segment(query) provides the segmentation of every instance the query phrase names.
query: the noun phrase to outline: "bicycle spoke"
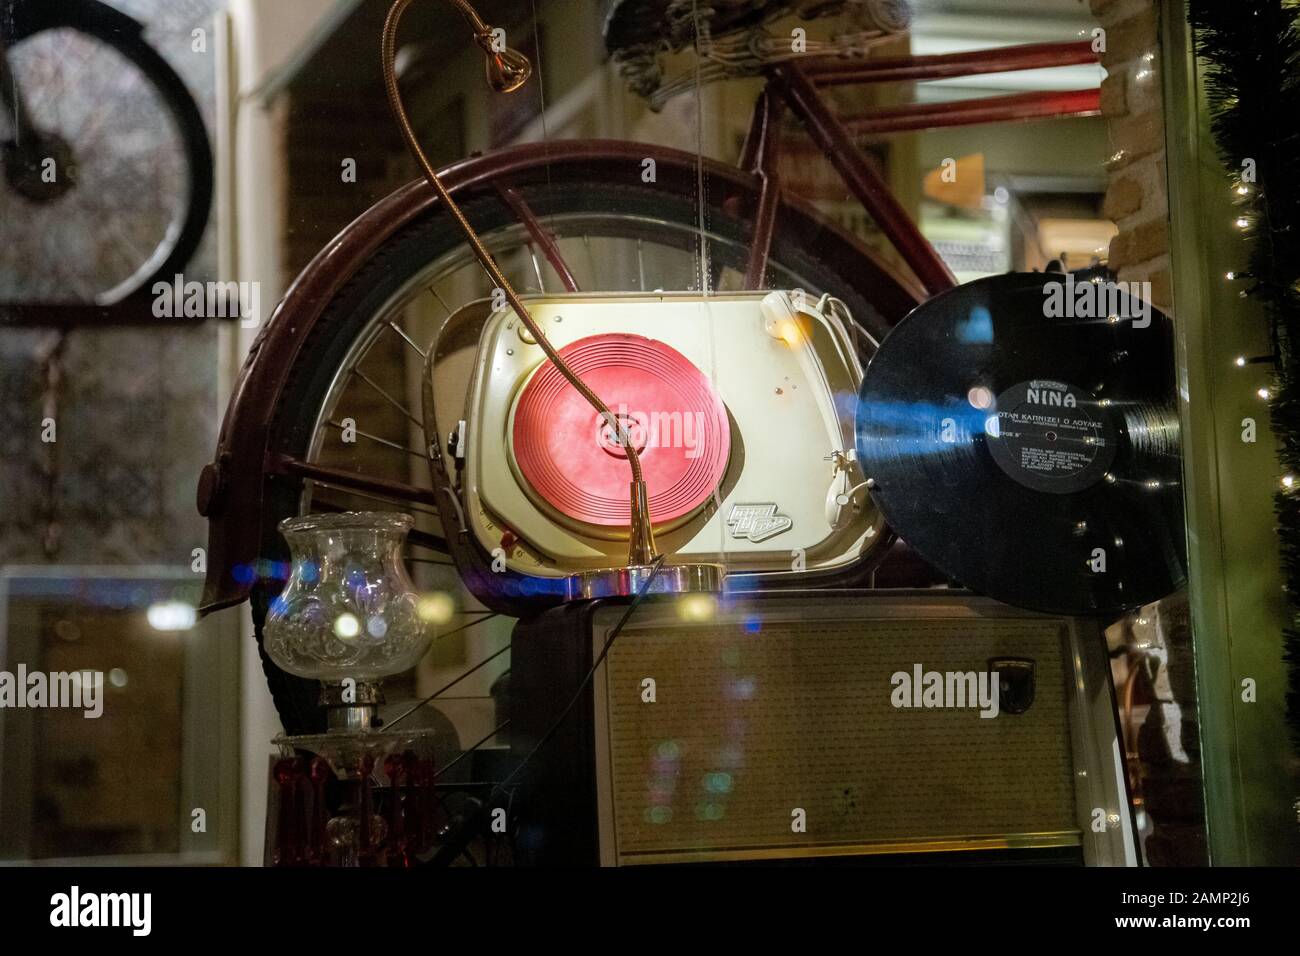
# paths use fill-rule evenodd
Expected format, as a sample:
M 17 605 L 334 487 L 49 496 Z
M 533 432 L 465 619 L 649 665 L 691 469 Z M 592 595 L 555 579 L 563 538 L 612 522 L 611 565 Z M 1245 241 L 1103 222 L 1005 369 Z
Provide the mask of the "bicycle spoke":
M 64 65 L 67 60 L 67 48 L 70 41 L 71 33 L 64 33 L 63 38 L 63 44 L 58 56 L 55 60 L 54 73 L 55 81 L 53 85 L 55 92 L 53 97 L 54 123 L 56 128 L 61 130 L 63 126 L 63 102 L 66 97 L 66 91 L 67 85 L 65 80 Z
M 598 272 L 593 252 L 591 248 L 590 235 L 584 232 L 581 238 L 584 244 L 590 268 L 593 276 Z
M 452 310 L 447 305 L 435 288 L 429 285 L 428 290 L 438 302 L 448 317 L 452 316 Z
M 423 359 L 427 359 L 427 353 L 418 346 L 400 326 L 390 320 L 386 324 L 401 337 L 403 341 Z
M 405 544 L 411 548 L 420 548 L 447 556 L 445 541 L 441 537 L 413 526 L 407 533 Z M 326 500 L 313 500 L 313 513 L 344 513 L 357 510 L 350 506 Z M 431 559 L 421 559 L 406 553 L 402 559 L 413 564 L 425 564 L 432 565 L 445 564 L 451 567 L 455 566 L 452 561 L 442 562 Z M 428 515 L 423 511 L 415 511 L 419 515 Z
M 108 222 L 108 227 L 112 234 L 121 242 L 130 247 L 132 257 L 137 261 L 145 261 L 148 256 L 148 252 L 142 252 L 137 244 L 122 225 L 120 219 L 113 219 Z
M 494 652 L 441 688 L 418 702 L 406 711 L 386 724 L 386 728 L 391 730 L 393 726 L 424 706 L 436 699 L 447 690 L 453 687 L 495 659 L 511 649 L 512 644 L 508 644 Z M 435 642 L 460 631 L 473 626 L 498 615 L 491 615 L 435 637 Z
M 403 405 L 391 396 L 380 386 L 359 369 L 354 367 L 352 373 L 371 387 L 393 407 L 419 427 L 423 428 L 423 422 L 417 418 Z
M 449 770 L 464 758 L 471 755 L 481 747 L 494 738 L 503 730 L 510 725 L 512 721 L 508 718 L 487 734 L 477 741 L 459 755 L 451 760 L 434 774 L 434 779 Z M 486 782 L 481 784 L 464 784 L 460 786 L 490 786 L 495 789 L 500 786 L 500 782 Z
M 541 293 L 545 295 L 546 290 L 544 281 L 538 260 L 534 248 L 529 244 L 529 256 L 531 260 L 538 283 L 538 288 Z
M 427 453 L 410 448 L 398 443 L 370 433 L 358 428 L 354 428 L 355 434 L 381 445 L 401 452 L 410 456 L 426 460 L 428 459 Z M 345 427 L 339 422 L 331 420 L 326 424 L 342 432 Z

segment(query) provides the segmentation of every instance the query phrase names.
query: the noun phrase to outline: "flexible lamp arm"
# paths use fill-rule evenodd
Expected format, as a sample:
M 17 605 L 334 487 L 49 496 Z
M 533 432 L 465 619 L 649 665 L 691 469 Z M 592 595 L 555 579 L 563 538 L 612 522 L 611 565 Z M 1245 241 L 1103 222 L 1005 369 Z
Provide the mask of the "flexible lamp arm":
M 603 401 L 563 360 L 522 301 L 438 176 L 419 143 L 402 102 L 395 70 L 396 33 L 400 19 L 413 0 L 395 0 L 389 10 L 384 26 L 381 51 L 383 76 L 389 102 L 407 145 L 439 199 L 450 211 L 466 237 L 477 259 L 546 355 L 566 379 L 600 415 L 618 435 L 631 469 L 630 566 L 650 565 L 656 557 L 646 486 L 638 454 L 629 438 L 625 424 L 617 419 Z M 449 0 L 460 12 L 474 33 L 474 40 L 487 56 L 487 77 L 489 85 L 499 92 L 512 92 L 522 86 L 531 74 L 531 65 L 526 56 L 512 49 L 494 50 L 492 29 L 485 24 L 467 0 Z

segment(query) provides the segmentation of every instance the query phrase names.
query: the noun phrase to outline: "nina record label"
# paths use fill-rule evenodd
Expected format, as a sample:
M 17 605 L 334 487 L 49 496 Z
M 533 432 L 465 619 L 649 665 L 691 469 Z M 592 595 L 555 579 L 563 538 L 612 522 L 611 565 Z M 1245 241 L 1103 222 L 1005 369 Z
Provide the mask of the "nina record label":
M 1015 385 L 996 396 L 996 418 L 986 423 L 985 432 L 991 457 L 1012 479 L 1029 488 L 1055 494 L 1066 494 L 1079 491 L 1102 479 L 1114 458 L 1116 445 L 1116 436 L 1103 411 L 1079 388 L 1053 380 L 1037 379 Z
M 866 370 L 857 409 L 857 452 L 873 498 L 896 533 L 925 560 L 967 588 L 1019 607 L 1052 613 L 1108 615 L 1140 606 L 1177 590 L 1184 582 L 1186 561 L 1171 322 L 1147 304 L 1130 299 L 1124 285 L 1108 288 L 1104 271 L 1073 274 L 1016 273 L 982 279 L 954 288 L 922 304 L 890 331 Z M 1061 294 L 1065 284 L 1098 283 L 1097 295 L 1083 299 Z M 1089 315 L 1089 302 L 1107 302 L 1108 315 Z

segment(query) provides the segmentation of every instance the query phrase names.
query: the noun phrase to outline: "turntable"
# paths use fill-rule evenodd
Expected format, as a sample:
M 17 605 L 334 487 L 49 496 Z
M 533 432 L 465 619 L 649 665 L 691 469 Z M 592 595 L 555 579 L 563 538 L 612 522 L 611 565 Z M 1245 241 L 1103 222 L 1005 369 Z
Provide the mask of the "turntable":
M 445 474 L 459 501 L 455 517 L 491 576 L 468 570 L 466 581 L 480 598 L 539 593 L 592 597 L 604 592 L 582 590 L 577 576 L 626 563 L 630 525 L 629 464 L 619 426 L 644 466 L 655 539 L 667 559 L 662 580 L 671 586 L 673 567 L 716 567 L 721 575 L 773 581 L 805 574 L 860 573 L 885 537 L 883 519 L 868 497 L 853 447 L 854 411 L 862 370 L 850 321 L 832 300 L 805 302 L 798 293 L 667 293 L 526 297 L 528 309 L 567 364 L 605 401 L 616 422 L 606 421 L 547 358 L 513 309 L 482 300 L 464 307 L 448 320 L 426 365 L 426 432 L 446 442 Z

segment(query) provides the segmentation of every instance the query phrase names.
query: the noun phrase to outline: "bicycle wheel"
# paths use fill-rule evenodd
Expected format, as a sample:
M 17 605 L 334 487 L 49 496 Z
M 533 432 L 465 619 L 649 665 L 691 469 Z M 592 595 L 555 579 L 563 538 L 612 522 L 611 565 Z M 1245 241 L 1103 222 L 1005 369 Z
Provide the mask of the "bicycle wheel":
M 202 115 L 181 79 L 144 38 L 141 24 L 97 0 L 19 0 L 1 24 L 3 46 L 30 130 L 23 137 L 9 109 L 0 130 L 4 169 L 0 181 L 0 301 L 111 304 L 181 271 L 199 246 L 208 220 L 213 192 L 213 161 Z
M 300 349 L 271 420 L 269 453 L 354 473 L 428 487 L 426 449 L 433 436 L 424 436 L 414 397 L 429 332 L 463 304 L 492 294 L 487 280 L 446 213 L 435 211 L 392 235 L 380 249 L 332 298 Z M 707 229 L 701 231 L 695 198 L 651 185 L 546 180 L 545 167 L 537 167 L 528 181 L 511 180 L 509 184 L 547 227 L 583 291 L 698 290 L 706 261 L 710 289 L 739 288 L 746 266 L 752 226 L 719 194 L 706 214 Z M 275 528 L 280 519 L 308 511 L 375 507 L 402 508 L 417 520 L 408 554 L 416 580 L 442 574 L 441 522 L 424 502 L 400 501 L 301 475 L 275 474 L 265 478 L 262 520 L 264 569 L 282 565 L 288 553 Z M 555 292 L 561 288 L 559 277 L 499 196 L 479 193 L 461 204 L 498 262 L 522 292 Z M 860 290 L 861 276 L 842 275 L 817 259 L 800 239 L 776 231 L 767 275 L 770 286 L 833 293 L 876 335 L 901 315 L 882 315 Z M 263 654 L 264 668 L 283 723 L 289 732 L 313 732 L 323 727 L 317 684 L 284 674 Z M 251 595 L 259 649 L 267 605 L 279 585 L 262 574 Z M 349 445 L 340 439 L 350 418 L 357 440 Z M 392 369 L 407 370 L 394 380 Z

